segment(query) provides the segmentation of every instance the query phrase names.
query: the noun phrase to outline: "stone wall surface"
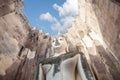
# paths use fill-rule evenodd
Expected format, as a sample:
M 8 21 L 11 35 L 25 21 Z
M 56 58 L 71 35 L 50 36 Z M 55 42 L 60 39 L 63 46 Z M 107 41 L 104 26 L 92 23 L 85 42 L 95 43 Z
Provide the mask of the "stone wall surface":
M 50 39 L 49 35 L 45 34 L 42 30 L 38 30 L 31 27 L 22 11 L 23 5 L 23 1 L 21 0 L 0 0 L 0 80 L 24 80 L 22 79 L 29 80 L 33 80 L 36 76 L 36 71 L 39 58 L 40 59 L 46 58 L 45 57 L 45 53 L 48 46 L 49 39 Z
M 104 0 L 106 1 L 102 0 L 79 0 L 79 16 L 82 21 L 87 25 L 88 29 L 95 31 L 101 38 L 107 46 L 107 48 L 111 50 L 118 59 L 120 60 L 119 49 L 120 51 L 120 37 L 119 39 L 120 31 L 120 7 L 116 2 L 112 2 L 112 0 Z
M 119 41 L 120 41 L 119 35 L 120 27 L 119 20 L 120 20 L 119 16 L 120 12 L 120 8 L 119 4 L 114 1 L 108 0 L 78 0 L 79 2 L 79 6 L 78 4 L 79 9 L 79 13 L 72 25 L 72 27 L 67 30 L 69 31 L 65 34 L 67 38 L 74 46 L 78 50 L 83 52 L 88 60 L 98 78 L 98 80 L 119 80 L 118 74 L 120 74 L 120 53 L 120 45 Z M 114 64 L 114 68 L 113 66 Z

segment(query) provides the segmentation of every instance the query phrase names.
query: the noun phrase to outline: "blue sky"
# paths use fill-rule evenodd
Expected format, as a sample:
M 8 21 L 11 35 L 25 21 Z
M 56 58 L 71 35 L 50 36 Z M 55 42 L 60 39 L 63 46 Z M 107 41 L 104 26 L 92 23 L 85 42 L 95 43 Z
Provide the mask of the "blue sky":
M 49 32 L 51 35 L 55 35 L 59 32 L 63 33 L 67 30 L 65 29 L 71 26 L 71 23 L 74 19 L 74 17 L 77 13 L 77 8 L 76 10 L 77 2 L 76 4 L 77 0 L 75 3 L 75 0 L 24 0 L 24 6 L 25 6 L 23 10 L 24 13 L 30 23 L 32 27 L 36 27 L 37 29 L 41 29 L 45 32 Z

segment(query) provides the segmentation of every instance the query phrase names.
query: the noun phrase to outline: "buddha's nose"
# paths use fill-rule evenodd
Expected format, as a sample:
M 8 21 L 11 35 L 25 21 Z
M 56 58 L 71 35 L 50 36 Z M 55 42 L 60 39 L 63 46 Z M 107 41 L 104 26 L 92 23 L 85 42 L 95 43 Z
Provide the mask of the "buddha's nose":
M 59 45 L 61 44 L 57 41 L 59 40 L 56 40 L 55 46 Z

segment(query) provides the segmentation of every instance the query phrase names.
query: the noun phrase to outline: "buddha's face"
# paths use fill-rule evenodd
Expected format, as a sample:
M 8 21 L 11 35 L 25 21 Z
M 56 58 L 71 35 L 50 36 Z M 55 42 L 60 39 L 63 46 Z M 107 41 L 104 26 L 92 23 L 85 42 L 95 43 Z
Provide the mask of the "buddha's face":
M 59 35 L 52 37 L 51 43 L 52 45 L 53 50 L 54 48 L 54 53 L 60 54 L 58 53 L 62 54 L 60 53 L 65 53 L 65 52 L 67 48 L 67 42 L 64 36 L 62 35 Z
M 52 42 L 50 43 L 52 43 L 52 47 L 55 48 L 60 48 L 66 45 L 67 43 L 65 37 L 63 35 L 59 35 L 57 36 L 56 36 L 52 38 Z

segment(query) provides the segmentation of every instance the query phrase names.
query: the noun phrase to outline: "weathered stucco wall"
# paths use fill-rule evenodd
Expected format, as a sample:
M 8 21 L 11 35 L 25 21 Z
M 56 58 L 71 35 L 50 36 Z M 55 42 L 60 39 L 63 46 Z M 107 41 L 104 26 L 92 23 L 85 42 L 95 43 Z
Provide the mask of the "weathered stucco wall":
M 34 29 L 32 29 L 26 18 L 21 9 L 23 8 L 23 1 L 21 0 L 0 0 L 0 80 L 24 80 L 22 79 L 29 80 L 33 80 L 36 76 L 36 70 L 39 58 L 40 59 L 41 59 L 45 58 L 45 54 L 47 50 L 46 50 L 48 46 L 49 38 L 50 38 L 48 34 L 47 36 L 43 31 Z
M 114 53 L 116 57 L 120 60 L 120 36 L 119 38 L 120 34 L 120 6 L 114 1 L 115 2 L 111 2 L 114 0 L 79 0 L 79 16 L 80 18 L 89 28 L 90 29 L 94 30 L 95 32 L 99 34 L 99 35 L 104 41 L 108 48 L 109 49 Z
M 119 36 L 120 32 L 120 26 L 119 22 L 120 18 L 120 7 L 117 2 L 113 2 L 110 0 L 78 0 L 79 2 L 79 13 L 72 25 L 72 27 L 67 30 L 69 31 L 65 34 L 67 38 L 72 44 L 74 48 L 77 48 L 77 50 L 82 51 L 86 56 L 95 73 L 97 76 L 98 80 L 119 80 L 118 74 L 120 74 L 120 53 L 120 40 Z M 113 66 L 114 64 L 114 68 Z
M 27 38 L 28 33 L 30 29 L 30 26 L 28 22 L 24 20 L 26 20 L 26 19 L 22 13 L 21 12 L 21 7 L 23 6 L 19 5 L 23 3 L 21 1 L 17 2 L 19 1 L 15 1 L 9 0 L 11 1 L 4 0 L 6 1 L 1 1 L 0 5 L 1 4 L 0 10 L 3 10 L 1 11 L 0 12 L 0 52 L 3 53 L 9 53 L 7 54 L 13 53 L 17 54 L 19 50 L 19 47 L 23 46 L 24 43 L 26 38 Z M 14 7 L 12 8 L 12 10 L 10 6 Z

